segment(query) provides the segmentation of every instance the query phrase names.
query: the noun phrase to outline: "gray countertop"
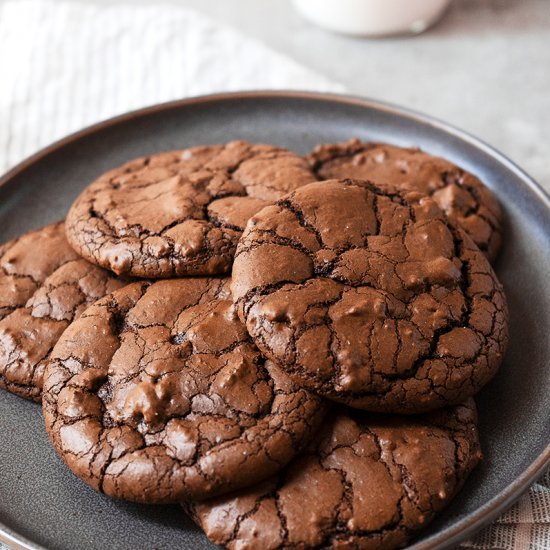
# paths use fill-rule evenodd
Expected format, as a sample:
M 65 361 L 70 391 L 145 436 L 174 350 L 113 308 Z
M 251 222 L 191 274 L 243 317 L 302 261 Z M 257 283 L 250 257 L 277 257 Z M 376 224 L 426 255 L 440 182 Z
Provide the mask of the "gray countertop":
M 535 178 L 550 192 L 550 0 L 456 0 L 442 21 L 423 35 L 412 37 L 377 39 L 361 39 L 331 34 L 305 21 L 293 10 L 289 0 L 268 1 L 264 0 L 164 0 L 197 9 L 219 19 L 307 66 L 344 84 L 349 93 L 403 105 L 447 121 L 479 137 L 503 152 Z M 104 2 L 109 0 L 74 0 Z

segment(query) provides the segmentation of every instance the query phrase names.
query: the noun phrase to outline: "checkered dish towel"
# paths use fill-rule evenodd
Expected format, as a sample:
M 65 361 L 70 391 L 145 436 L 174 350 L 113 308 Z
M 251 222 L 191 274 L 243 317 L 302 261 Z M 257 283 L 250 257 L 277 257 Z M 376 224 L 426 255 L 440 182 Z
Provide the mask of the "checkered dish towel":
M 45 145 L 85 126 L 126 111 L 169 100 L 214 92 L 259 89 L 305 89 L 319 91 L 344 92 L 343 87 L 227 27 L 191 10 L 169 5 L 137 6 L 111 4 L 103 6 L 34 0 L 0 0 L 0 66 L 3 72 L 0 87 L 0 173 Z M 528 493 L 494 523 L 471 540 L 462 544 L 462 549 L 521 550 L 550 550 L 550 473 L 547 473 Z M 0 543 L 0 550 L 7 548 Z

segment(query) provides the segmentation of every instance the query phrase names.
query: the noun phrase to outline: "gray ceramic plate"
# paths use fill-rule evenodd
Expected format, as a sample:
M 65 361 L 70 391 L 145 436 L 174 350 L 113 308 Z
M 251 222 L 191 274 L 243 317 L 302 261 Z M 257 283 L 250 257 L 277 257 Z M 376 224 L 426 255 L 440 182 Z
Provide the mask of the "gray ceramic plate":
M 11 171 L 0 180 L 0 242 L 63 217 L 72 200 L 86 184 L 102 172 L 131 158 L 158 151 L 238 138 L 279 144 L 305 154 L 317 142 L 332 142 L 352 137 L 420 147 L 456 162 L 481 177 L 499 195 L 507 215 L 505 245 L 496 267 L 508 294 L 511 316 L 511 345 L 504 364 L 496 379 L 479 395 L 480 426 L 485 459 L 454 502 L 412 547 L 416 549 L 445 548 L 472 534 L 517 498 L 540 473 L 550 458 L 550 282 L 550 200 L 528 176 L 499 153 L 474 138 L 435 120 L 378 103 L 352 98 L 301 93 L 241 93 L 186 100 L 131 113 L 80 132 L 44 150 Z M 46 549 L 197 549 L 213 547 L 176 507 L 148 507 L 119 502 L 95 493 L 66 469 L 50 447 L 43 428 L 40 407 L 0 391 L 0 539 L 18 548 Z

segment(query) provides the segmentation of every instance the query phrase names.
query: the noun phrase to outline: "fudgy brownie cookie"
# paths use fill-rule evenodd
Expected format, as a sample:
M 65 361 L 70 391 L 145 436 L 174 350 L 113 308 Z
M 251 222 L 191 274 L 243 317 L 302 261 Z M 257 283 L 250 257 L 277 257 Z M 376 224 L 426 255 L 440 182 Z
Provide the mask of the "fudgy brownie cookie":
M 85 258 L 117 273 L 152 278 L 162 278 L 182 275 L 227 273 L 230 269 L 237 241 L 248 219 L 265 205 L 304 184 L 316 180 L 306 160 L 284 149 L 268 145 L 254 145 L 241 140 L 222 145 L 205 146 L 153 155 L 132 161 L 103 175 L 89 186 L 76 200 L 67 217 L 67 234 L 71 245 Z
M 368 143 L 353 139 L 343 143 L 317 146 L 309 157 L 312 166 L 321 179 L 346 178 L 367 179 L 379 185 L 392 184 L 431 196 L 445 212 L 452 221 L 460 225 L 491 260 L 495 258 L 500 247 L 502 235 L 502 213 L 496 197 L 478 178 L 446 160 L 426 153 L 417 148 L 403 148 L 386 144 Z
M 129 283 L 115 276 L 112 272 L 91 264 L 83 259 L 72 259 L 56 269 L 51 275 L 41 282 L 25 305 L 14 310 L 0 321 L 0 387 L 26 398 L 37 401 L 41 400 L 43 372 L 51 351 L 61 335 L 68 325 L 80 315 L 88 305 L 109 293 Z M 38 259 L 42 253 L 48 253 L 48 249 L 33 251 Z
M 476 422 L 475 404 L 470 400 L 465 404 L 417 418 L 377 417 L 364 412 L 341 408 L 330 416 L 330 421 L 305 453 L 296 458 L 277 475 L 257 486 L 201 503 L 190 504 L 185 507 L 213 542 L 231 550 L 260 548 L 264 550 L 330 548 L 390 549 L 402 546 L 420 529 L 427 525 L 439 510 L 450 501 L 481 457 Z
M 184 279 L 134 283 L 97 302 L 66 330 L 53 351 L 44 378 L 43 408 L 47 431 L 56 449 L 73 472 L 97 490 L 113 496 L 141 502 L 176 502 L 186 498 L 204 498 L 258 482 L 278 471 L 304 446 L 322 418 L 324 407 L 321 399 L 293 384 L 285 373 L 263 359 L 239 320 L 231 301 L 227 279 Z
M 24 235 L 0 246 L 0 320 L 19 307 L 24 307 L 27 301 L 35 292 L 48 276 L 65 263 L 76 259 L 79 257 L 69 245 L 65 236 L 64 222 L 60 221 Z
M 233 269 L 233 295 L 241 317 L 259 348 L 271 359 L 283 366 L 295 381 L 325 397 L 356 407 L 375 411 L 417 413 L 460 402 L 477 392 L 497 372 L 507 345 L 507 309 L 504 291 L 486 257 L 462 230 L 450 223 L 432 199 L 420 194 L 380 188 L 366 181 L 333 180 L 308 184 L 259 212 L 250 220 L 238 246 Z

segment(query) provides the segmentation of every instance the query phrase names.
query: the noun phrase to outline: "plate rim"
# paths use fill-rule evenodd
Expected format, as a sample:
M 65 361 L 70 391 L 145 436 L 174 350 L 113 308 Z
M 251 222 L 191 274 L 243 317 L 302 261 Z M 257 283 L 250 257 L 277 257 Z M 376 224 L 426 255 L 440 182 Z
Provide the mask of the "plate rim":
M 0 177 L 0 187 L 4 187 L 12 180 L 41 160 L 71 144 L 95 133 L 136 119 L 185 107 L 231 100 L 286 99 L 336 103 L 384 112 L 435 128 L 468 144 L 483 152 L 512 172 L 536 197 L 545 208 L 550 211 L 550 195 L 528 174 L 513 161 L 494 147 L 466 131 L 435 117 L 391 103 L 353 95 L 289 90 L 258 90 L 252 91 L 222 92 L 169 101 L 134 110 L 100 121 L 68 135 L 39 150 L 14 166 Z M 410 546 L 410 550 L 424 550 L 448 548 L 478 531 L 494 519 L 520 497 L 550 464 L 550 442 L 534 461 L 505 489 L 486 502 L 474 512 L 444 530 Z M 0 541 L 17 550 L 49 550 L 16 533 L 0 520 Z

